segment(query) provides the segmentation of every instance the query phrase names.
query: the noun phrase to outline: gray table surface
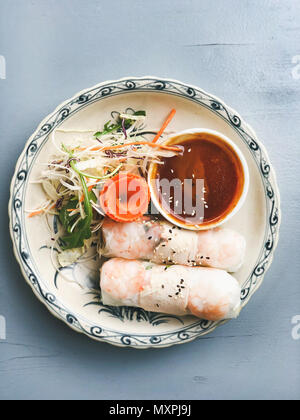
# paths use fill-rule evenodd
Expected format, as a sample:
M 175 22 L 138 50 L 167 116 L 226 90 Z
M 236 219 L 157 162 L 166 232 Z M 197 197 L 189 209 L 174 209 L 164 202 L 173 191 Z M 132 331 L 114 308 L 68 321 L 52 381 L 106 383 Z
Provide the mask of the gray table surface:
M 300 341 L 292 338 L 292 318 L 300 314 L 299 204 L 300 148 L 300 57 L 300 0 L 127 0 L 0 0 L 0 175 L 0 222 L 2 239 L 0 245 L 0 315 L 6 319 L 7 340 L 0 340 L 0 399 L 7 399 L 240 399 L 300 399 Z M 72 331 L 49 314 L 47 310 L 35 297 L 23 279 L 13 254 L 8 231 L 7 203 L 9 196 L 9 185 L 17 158 L 27 139 L 44 116 L 48 115 L 58 104 L 78 91 L 102 81 L 119 77 L 147 74 L 173 78 L 194 84 L 222 98 L 240 112 L 253 127 L 266 146 L 276 170 L 282 197 L 283 220 L 280 241 L 273 264 L 262 287 L 238 319 L 218 329 L 212 335 L 185 345 L 166 349 L 142 351 L 116 348 L 106 344 L 96 343 Z M 6 80 L 4 76 L 4 60 L 6 64 Z

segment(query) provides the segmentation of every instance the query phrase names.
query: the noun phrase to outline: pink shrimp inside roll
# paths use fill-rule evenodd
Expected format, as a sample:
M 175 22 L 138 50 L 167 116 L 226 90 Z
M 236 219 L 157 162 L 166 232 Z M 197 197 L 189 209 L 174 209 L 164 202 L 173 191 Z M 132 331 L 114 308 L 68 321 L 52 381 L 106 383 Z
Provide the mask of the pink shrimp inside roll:
M 244 260 L 246 248 L 246 242 L 243 236 L 231 229 L 223 228 L 219 228 L 207 231 L 194 232 L 180 229 L 166 222 L 152 221 L 145 218 L 139 221 L 130 223 L 119 223 L 109 220 L 105 220 L 102 229 L 105 246 L 103 254 L 108 257 L 119 257 L 129 259 L 133 259 L 150 260 L 158 264 L 170 264 L 192 266 L 197 266 L 218 268 L 231 272 L 236 272 L 241 266 Z
M 104 264 L 101 271 L 101 287 L 103 304 L 117 306 L 131 306 L 140 307 L 149 311 L 167 313 L 177 315 L 193 315 L 200 318 L 215 321 L 237 317 L 240 310 L 240 294 L 241 290 L 237 280 L 225 271 L 216 269 L 199 267 L 190 267 L 175 265 L 168 267 L 147 262 L 114 258 Z
M 143 290 L 145 278 L 145 270 L 143 264 L 137 261 L 124 260 L 120 258 L 114 258 L 105 263 L 102 268 L 101 285 L 102 290 L 109 294 L 113 299 L 121 301 L 126 301 L 129 299 L 133 299 Z

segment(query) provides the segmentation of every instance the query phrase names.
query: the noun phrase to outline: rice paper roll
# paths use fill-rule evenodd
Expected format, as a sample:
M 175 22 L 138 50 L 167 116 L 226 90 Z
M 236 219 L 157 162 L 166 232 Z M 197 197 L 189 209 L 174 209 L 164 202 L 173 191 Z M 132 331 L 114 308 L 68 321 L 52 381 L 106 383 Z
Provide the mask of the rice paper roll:
M 113 306 L 129 306 L 140 307 L 147 311 L 160 312 L 179 316 L 188 315 L 193 315 L 199 318 L 214 321 L 238 317 L 241 307 L 240 297 L 241 289 L 236 279 L 225 271 L 217 269 L 200 267 L 174 266 L 167 267 L 136 260 L 129 260 L 118 258 L 113 258 L 105 263 L 102 268 L 100 284 L 103 304 Z
M 231 272 L 237 272 L 242 265 L 244 261 L 246 249 L 246 242 L 243 236 L 234 230 L 226 228 L 220 228 L 204 231 L 190 231 L 179 228 L 165 222 L 153 221 L 145 218 L 139 221 L 130 223 L 118 223 L 108 219 L 105 220 L 102 229 L 104 244 L 103 255 L 109 257 L 117 257 L 129 259 L 136 259 L 149 260 L 159 264 L 170 264 L 219 268 Z

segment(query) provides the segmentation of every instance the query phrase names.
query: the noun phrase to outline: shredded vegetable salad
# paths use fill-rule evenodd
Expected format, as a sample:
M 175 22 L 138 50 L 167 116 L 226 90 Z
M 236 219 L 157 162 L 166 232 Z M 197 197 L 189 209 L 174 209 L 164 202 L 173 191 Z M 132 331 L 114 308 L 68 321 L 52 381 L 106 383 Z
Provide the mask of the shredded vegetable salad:
M 99 232 L 105 214 L 99 200 L 99 195 L 106 181 L 116 176 L 120 171 L 146 178 L 148 165 L 153 162 L 160 164 L 162 158 L 175 156 L 183 150 L 179 147 L 170 147 L 159 144 L 158 140 L 175 114 L 175 110 L 172 110 L 160 131 L 145 131 L 146 112 L 128 109 L 123 113 L 112 113 L 113 118 L 104 125 L 103 130 L 96 133 L 83 141 L 76 133 L 64 143 L 57 143 L 55 131 L 52 136 L 52 141 L 56 151 L 54 156 L 45 164 L 40 177 L 36 182 L 41 184 L 46 195 L 45 203 L 38 208 L 29 212 L 29 217 L 40 215 L 55 215 L 59 222 L 58 232 L 52 232 L 52 248 L 58 251 L 58 259 L 61 266 L 74 262 L 88 250 L 93 242 L 99 243 Z

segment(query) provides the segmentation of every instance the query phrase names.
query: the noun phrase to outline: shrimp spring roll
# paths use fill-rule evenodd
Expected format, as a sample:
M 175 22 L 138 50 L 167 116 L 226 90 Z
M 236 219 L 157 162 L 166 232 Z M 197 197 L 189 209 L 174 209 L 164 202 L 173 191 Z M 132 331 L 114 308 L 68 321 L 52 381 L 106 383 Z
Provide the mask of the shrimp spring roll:
M 136 260 L 129 260 L 118 258 L 112 258 L 102 266 L 100 285 L 102 293 L 102 300 L 105 305 L 118 306 L 129 306 L 140 307 L 148 311 L 161 312 L 180 316 L 191 314 L 202 319 L 216 321 L 238 317 L 240 310 L 240 297 L 241 289 L 236 279 L 225 271 L 211 268 L 178 266 L 167 267 Z
M 109 257 L 118 257 L 128 259 L 136 259 L 149 260 L 159 264 L 174 264 L 192 266 L 200 266 L 217 268 L 225 270 L 229 272 L 235 272 L 240 268 L 244 261 L 246 246 L 246 242 L 243 236 L 234 230 L 226 228 L 218 228 L 210 230 L 197 232 L 180 229 L 166 222 L 154 221 L 145 218 L 139 221 L 130 223 L 118 223 L 108 219 L 105 220 L 102 229 L 105 248 L 102 255 Z

